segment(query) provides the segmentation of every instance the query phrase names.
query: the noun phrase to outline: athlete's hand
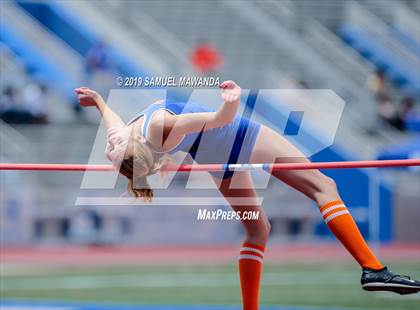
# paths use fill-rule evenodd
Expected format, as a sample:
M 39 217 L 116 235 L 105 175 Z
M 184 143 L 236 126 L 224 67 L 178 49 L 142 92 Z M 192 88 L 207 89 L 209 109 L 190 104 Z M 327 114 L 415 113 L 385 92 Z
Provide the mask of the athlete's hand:
M 221 96 L 224 102 L 227 103 L 234 103 L 239 102 L 241 93 L 241 89 L 234 81 L 230 80 L 221 83 L 219 87 L 221 88 L 222 92 L 221 91 Z
M 85 107 L 92 106 L 96 106 L 99 100 L 102 99 L 99 93 L 86 87 L 80 87 L 75 89 L 75 92 L 79 101 L 80 105 Z

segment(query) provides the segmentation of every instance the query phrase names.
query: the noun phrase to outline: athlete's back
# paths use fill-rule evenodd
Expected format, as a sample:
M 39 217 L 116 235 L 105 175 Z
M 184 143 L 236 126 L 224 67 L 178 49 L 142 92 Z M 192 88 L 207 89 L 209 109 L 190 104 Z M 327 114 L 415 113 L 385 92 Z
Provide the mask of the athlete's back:
M 188 152 L 196 162 L 203 164 L 208 163 L 249 163 L 252 150 L 259 131 L 260 125 L 236 114 L 236 117 L 229 125 L 200 132 L 187 134 L 174 148 L 164 152 L 172 154 L 181 151 Z M 152 104 L 149 106 L 128 123 L 131 123 L 143 115 L 144 117 L 143 125 L 141 129 L 141 134 L 147 139 L 151 120 L 155 112 L 160 110 L 164 110 L 175 115 L 204 112 L 213 112 L 215 110 L 194 102 L 161 102 Z M 213 173 L 213 175 L 221 177 L 224 173 Z

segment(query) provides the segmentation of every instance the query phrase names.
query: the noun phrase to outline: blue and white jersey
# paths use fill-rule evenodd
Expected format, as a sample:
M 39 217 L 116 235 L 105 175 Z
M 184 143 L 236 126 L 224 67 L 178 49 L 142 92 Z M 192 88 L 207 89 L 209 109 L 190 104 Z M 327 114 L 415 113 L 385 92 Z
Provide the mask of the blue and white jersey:
M 236 115 L 233 121 L 229 124 L 221 127 L 199 132 L 187 134 L 175 147 L 165 153 L 173 154 L 179 151 L 183 151 L 189 153 L 196 162 L 200 164 L 219 163 L 229 164 L 240 163 L 249 163 L 252 151 L 254 145 L 261 125 L 243 117 Z M 209 112 L 214 112 L 215 110 L 193 102 L 163 102 L 152 104 L 149 106 L 128 123 L 128 125 L 144 115 L 144 121 L 141 130 L 141 134 L 147 139 L 151 120 L 156 112 L 160 110 L 165 110 L 175 115 L 190 113 Z M 212 175 L 219 177 L 227 177 L 231 176 L 232 172 L 213 172 Z M 159 155 L 160 151 L 154 150 Z

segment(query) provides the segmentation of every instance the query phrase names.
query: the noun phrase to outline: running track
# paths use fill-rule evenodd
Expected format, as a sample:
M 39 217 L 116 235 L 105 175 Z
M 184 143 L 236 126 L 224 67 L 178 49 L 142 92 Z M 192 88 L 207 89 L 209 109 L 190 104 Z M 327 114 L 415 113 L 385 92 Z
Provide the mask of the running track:
M 145 264 L 180 264 L 185 263 L 204 264 L 231 263 L 235 262 L 239 251 L 239 245 L 233 246 L 141 246 L 131 247 L 127 246 L 87 247 L 76 246 L 7 248 L 1 248 L 1 264 L 50 264 L 81 265 L 85 266 L 93 265 L 97 266 Z M 327 244 L 325 245 L 305 245 L 269 246 L 266 253 L 265 262 L 272 263 L 321 263 L 325 261 L 325 256 L 329 257 L 329 261 L 346 263 L 354 261 L 341 245 Z M 389 262 L 396 261 L 420 261 L 420 243 L 400 244 L 378 247 L 375 251 L 381 259 Z

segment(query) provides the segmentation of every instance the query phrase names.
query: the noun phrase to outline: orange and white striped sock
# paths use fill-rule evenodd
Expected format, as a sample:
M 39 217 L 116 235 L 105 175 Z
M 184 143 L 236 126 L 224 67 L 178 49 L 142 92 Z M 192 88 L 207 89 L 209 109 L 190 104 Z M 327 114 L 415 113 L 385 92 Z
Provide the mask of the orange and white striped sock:
M 367 267 L 376 270 L 384 268 L 368 246 L 360 232 L 356 224 L 348 210 L 341 200 L 336 200 L 325 204 L 319 209 L 322 215 L 326 224 L 333 233 L 363 268 Z
M 238 263 L 239 267 L 240 281 L 242 296 L 243 310 L 258 310 L 260 281 L 263 265 L 264 250 L 264 246 L 252 244 L 245 242 L 240 250 L 239 261 Z

